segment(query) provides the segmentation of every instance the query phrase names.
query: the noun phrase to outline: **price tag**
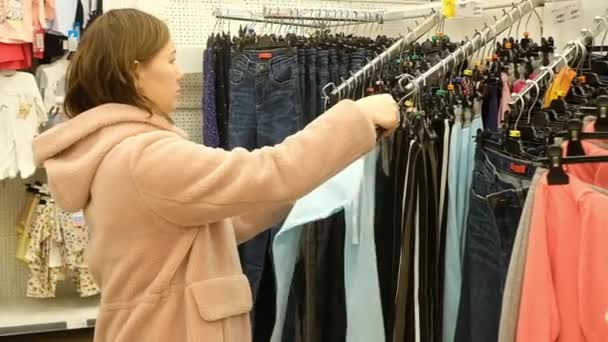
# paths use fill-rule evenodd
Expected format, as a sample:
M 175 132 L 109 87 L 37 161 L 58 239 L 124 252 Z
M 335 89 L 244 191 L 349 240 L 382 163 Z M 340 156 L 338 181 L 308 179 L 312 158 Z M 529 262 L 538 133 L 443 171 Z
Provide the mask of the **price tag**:
M 69 330 L 81 329 L 86 328 L 88 327 L 87 320 L 85 319 L 78 319 L 74 320 L 66 321 L 66 329 Z
M 463 71 L 463 74 L 466 76 L 471 76 L 473 75 L 473 71 L 469 69 L 467 69 Z
M 455 87 L 454 84 L 448 84 L 447 89 L 447 90 L 452 91 L 456 88 Z
M 73 213 L 72 216 L 72 221 L 74 225 L 79 227 L 83 227 L 85 224 L 84 216 L 82 211 L 78 211 L 80 212 Z
M 35 53 L 39 53 L 44 51 L 44 31 L 40 30 L 37 30 L 34 35 L 33 48 L 33 49 Z
M 457 8 L 456 13 L 458 18 L 462 18 L 481 17 L 483 16 L 483 9 L 481 5 L 481 0 L 458 0 Z
M 456 15 L 456 0 L 442 0 L 442 4 L 443 14 L 446 18 L 454 18 Z

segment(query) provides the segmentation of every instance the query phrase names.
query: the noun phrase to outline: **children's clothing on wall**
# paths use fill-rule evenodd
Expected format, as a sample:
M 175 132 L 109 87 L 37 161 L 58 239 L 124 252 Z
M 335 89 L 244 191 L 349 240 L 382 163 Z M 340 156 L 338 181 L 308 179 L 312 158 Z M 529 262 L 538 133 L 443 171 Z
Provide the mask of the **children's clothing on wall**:
M 29 69 L 32 65 L 32 56 L 44 63 L 48 63 L 63 56 L 68 47 L 66 43 L 67 37 L 71 35 L 71 31 L 78 32 L 77 37 L 91 21 L 101 13 L 102 1 L 98 0 L 0 0 L 0 70 L 20 70 Z
M 28 196 L 17 222 L 17 232 L 19 236 L 16 258 L 26 263 L 30 273 L 26 296 L 34 298 L 54 298 L 58 282 L 64 280 L 70 275 L 80 296 L 85 297 L 99 294 L 99 290 L 85 264 L 84 255 L 88 240 L 88 228 L 82 218 L 82 214 L 70 214 L 56 207 L 45 186 L 34 186 L 28 185 Z
M 33 138 L 39 133 L 39 127 L 47 121 L 46 111 L 34 76 L 24 72 L 0 74 L 0 179 L 15 178 L 19 172 L 22 178 L 26 178 L 32 175 L 36 168 L 32 146 Z

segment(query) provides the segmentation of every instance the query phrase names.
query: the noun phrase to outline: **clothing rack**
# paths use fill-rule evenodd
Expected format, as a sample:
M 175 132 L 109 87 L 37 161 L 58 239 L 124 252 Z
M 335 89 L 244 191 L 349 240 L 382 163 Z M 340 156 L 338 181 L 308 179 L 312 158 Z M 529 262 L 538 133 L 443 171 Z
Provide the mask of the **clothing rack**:
M 353 88 L 359 85 L 360 80 L 364 81 L 370 70 L 375 70 L 403 50 L 405 46 L 409 45 L 427 32 L 444 17 L 439 12 L 440 3 L 413 7 L 410 9 L 414 9 L 427 8 L 432 10 L 430 18 L 427 14 L 412 14 L 412 10 L 409 9 L 405 10 L 393 11 L 384 14 L 384 20 L 401 20 L 425 17 L 428 19 L 424 22 L 406 36 L 398 41 L 381 54 L 364 66 L 363 69 L 357 72 L 339 86 L 333 89 L 329 95 L 329 99 L 334 103 L 341 99 L 341 95 L 345 90 Z M 525 0 L 521 3 L 526 3 L 529 8 L 523 13 L 519 6 L 516 7 L 513 2 L 505 1 L 497 3 L 482 5 L 483 10 L 488 10 L 515 7 L 513 11 L 517 11 L 517 19 L 513 15 L 513 20 L 501 32 L 511 26 L 515 21 L 521 18 L 537 7 L 543 6 L 548 1 L 544 0 Z M 435 72 L 440 71 L 441 66 L 436 66 Z M 562 0 L 553 0 L 557 2 Z M 494 25 L 498 28 L 500 26 Z
M 518 21 L 538 7 L 542 5 L 545 1 L 533 0 L 525 0 L 517 5 L 513 5 L 513 9 L 505 14 L 492 26 L 486 26 L 480 31 L 476 31 L 474 37 L 461 46 L 454 52 L 422 74 L 414 79 L 406 77 L 402 77 L 399 82 L 402 87 L 406 81 L 410 81 L 405 88 L 408 93 L 405 97 L 406 98 L 416 95 L 423 85 L 444 75 L 450 68 L 454 69 L 465 61 L 465 59 L 478 51 L 492 40 L 496 40 L 497 36 L 512 26 Z
M 588 52 L 586 47 L 590 41 L 603 32 L 608 30 L 608 15 L 603 16 L 597 16 L 594 20 L 595 24 L 592 29 L 582 29 L 580 35 L 576 40 L 568 42 L 562 54 L 555 56 L 555 60 L 549 65 L 542 70 L 534 80 L 528 80 L 526 86 L 518 93 L 512 95 L 512 101 L 508 104 L 512 106 L 519 102 L 524 102 L 526 95 L 533 89 L 540 89 L 540 83 L 546 81 L 551 82 L 554 77 L 556 71 L 558 71 L 563 67 L 569 65 L 580 57 L 583 58 Z

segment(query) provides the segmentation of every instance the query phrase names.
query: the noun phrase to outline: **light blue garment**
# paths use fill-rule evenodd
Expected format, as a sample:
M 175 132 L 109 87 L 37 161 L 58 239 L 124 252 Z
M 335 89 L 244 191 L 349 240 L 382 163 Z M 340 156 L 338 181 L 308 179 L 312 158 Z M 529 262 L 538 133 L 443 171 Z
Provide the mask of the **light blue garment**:
M 462 281 L 462 266 L 460 256 L 460 248 L 459 219 L 457 213 L 457 205 L 460 164 L 461 160 L 460 156 L 461 152 L 462 124 L 461 117 L 457 117 L 455 123 L 453 124 L 449 146 L 448 187 L 449 194 L 447 206 L 448 206 L 448 212 L 446 226 L 446 238 L 445 257 L 443 327 L 443 342 L 453 342 L 456 328 L 461 289 L 460 285 Z
M 290 285 L 293 277 L 297 253 L 303 225 L 326 218 L 344 208 L 346 225 L 345 252 L 344 256 L 347 324 L 347 342 L 385 341 L 376 262 L 374 239 L 374 197 L 376 161 L 378 153 L 374 151 L 357 161 L 306 196 L 296 202 L 273 242 L 273 259 L 277 288 L 276 316 L 271 342 L 281 342 Z
M 364 158 L 364 173 L 357 199 L 345 207 L 346 230 L 345 241 L 344 263 L 347 322 L 346 342 L 354 342 L 385 341 L 384 326 L 380 295 L 377 265 L 374 229 L 375 195 L 376 164 L 379 152 L 373 151 Z
M 467 226 L 471 192 L 475 159 L 475 155 L 477 147 L 476 137 L 478 129 L 483 129 L 483 121 L 481 116 L 476 116 L 471 123 L 470 132 L 470 140 L 468 148 L 466 163 L 466 168 L 462 168 L 465 172 L 465 182 L 463 182 L 465 187 L 464 212 L 464 218 L 461 239 L 461 258 L 463 258 L 466 244 Z

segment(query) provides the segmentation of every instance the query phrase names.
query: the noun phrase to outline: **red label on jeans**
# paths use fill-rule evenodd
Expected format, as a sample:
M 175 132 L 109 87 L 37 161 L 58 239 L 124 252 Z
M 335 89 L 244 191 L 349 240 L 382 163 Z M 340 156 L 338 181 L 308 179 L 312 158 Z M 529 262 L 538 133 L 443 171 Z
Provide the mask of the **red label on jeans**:
M 271 59 L 272 57 L 272 53 L 270 52 L 262 52 L 258 54 L 258 58 L 263 59 Z
M 526 165 L 511 163 L 510 166 L 510 170 L 515 173 L 520 174 L 525 174 L 527 170 L 527 166 Z

